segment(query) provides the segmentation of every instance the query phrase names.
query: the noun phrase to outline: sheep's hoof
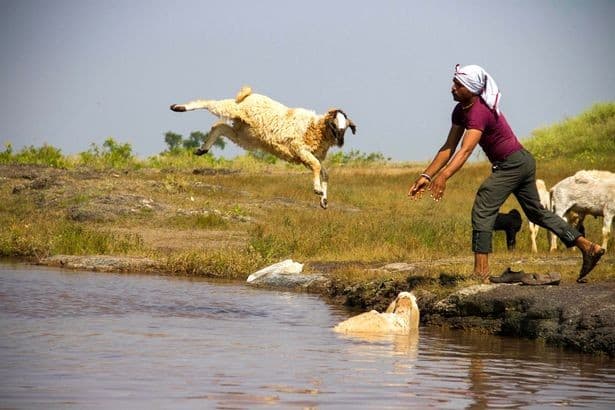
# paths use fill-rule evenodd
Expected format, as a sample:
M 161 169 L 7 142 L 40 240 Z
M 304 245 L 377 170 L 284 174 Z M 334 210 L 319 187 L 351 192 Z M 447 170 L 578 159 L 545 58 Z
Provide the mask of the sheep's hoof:
M 170 106 L 170 108 L 171 110 L 177 112 L 185 112 L 186 110 L 185 106 L 174 104 Z
M 324 209 L 327 209 L 328 204 L 328 200 L 325 198 L 321 198 L 320 202 L 320 206 Z
M 194 151 L 194 155 L 201 156 L 207 153 L 208 151 L 208 150 L 200 148 L 199 148 Z

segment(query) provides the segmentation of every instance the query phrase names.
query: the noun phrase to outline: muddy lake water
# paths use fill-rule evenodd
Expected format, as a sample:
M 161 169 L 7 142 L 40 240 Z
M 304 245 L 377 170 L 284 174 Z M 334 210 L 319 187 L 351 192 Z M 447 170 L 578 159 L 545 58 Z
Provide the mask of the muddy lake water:
M 269 408 L 310 409 L 397 409 L 420 408 L 450 409 L 491 408 L 615 408 L 615 360 L 548 347 L 540 342 L 421 327 L 417 335 L 363 338 L 338 335 L 331 330 L 335 324 L 353 314 L 342 306 L 332 305 L 315 295 L 253 288 L 245 284 L 150 275 L 100 273 L 58 270 L 27 265 L 0 263 L 0 408 L 33 409 L 159 409 L 248 409 Z

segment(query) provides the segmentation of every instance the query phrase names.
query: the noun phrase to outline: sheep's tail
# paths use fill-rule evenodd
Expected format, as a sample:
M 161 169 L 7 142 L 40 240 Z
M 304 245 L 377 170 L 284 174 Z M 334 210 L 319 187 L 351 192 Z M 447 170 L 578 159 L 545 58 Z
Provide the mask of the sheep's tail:
M 252 90 L 250 86 L 243 86 L 236 95 L 235 100 L 236 104 L 241 102 L 252 93 Z

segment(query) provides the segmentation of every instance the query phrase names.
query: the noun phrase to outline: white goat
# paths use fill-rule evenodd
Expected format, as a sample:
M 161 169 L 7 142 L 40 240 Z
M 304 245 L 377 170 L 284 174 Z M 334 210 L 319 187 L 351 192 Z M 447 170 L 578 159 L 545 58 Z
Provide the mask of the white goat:
M 570 211 L 577 212 L 579 221 L 577 224 L 582 224 L 586 215 L 603 216 L 602 234 L 603 238 L 602 248 L 606 249 L 611 229 L 612 220 L 615 215 L 615 174 L 607 171 L 585 170 L 578 172 L 574 175 L 563 179 L 550 189 L 552 211 L 557 215 L 565 219 L 565 214 Z M 557 249 L 557 238 L 552 235 L 550 251 Z
M 540 179 L 536 179 L 536 185 L 540 200 L 541 205 L 546 209 L 551 209 L 550 202 L 550 194 L 546 187 L 544 180 Z M 529 221 L 529 229 L 531 237 L 532 249 L 534 253 L 538 252 L 536 240 L 540 227 L 540 226 Z
M 289 162 L 302 164 L 312 170 L 314 192 L 320 196 L 320 206 L 327 208 L 327 194 L 328 174 L 321 162 L 325 159 L 328 150 L 332 145 L 343 146 L 346 128 L 351 128 L 353 135 L 356 131 L 356 126 L 341 109 L 332 109 L 322 116 L 312 111 L 301 108 L 290 108 L 266 96 L 252 93 L 251 87 L 242 87 L 235 99 L 213 100 L 199 100 L 186 103 L 170 105 L 171 110 L 179 112 L 206 109 L 221 119 L 211 127 L 207 140 L 194 154 L 200 155 L 207 153 L 219 136 L 225 136 L 241 147 L 247 150 L 260 149 Z

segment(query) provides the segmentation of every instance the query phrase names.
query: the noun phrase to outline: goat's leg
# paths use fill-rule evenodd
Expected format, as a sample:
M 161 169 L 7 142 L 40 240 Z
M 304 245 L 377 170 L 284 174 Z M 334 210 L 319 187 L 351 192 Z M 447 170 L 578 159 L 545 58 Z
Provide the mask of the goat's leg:
M 603 223 L 602 231 L 603 239 L 602 248 L 607 249 L 608 240 L 610 235 L 612 222 L 613 221 L 614 213 L 607 210 L 604 212 Z
M 537 225 L 531 222 L 528 223 L 531 237 L 531 242 L 532 250 L 533 254 L 538 252 L 536 240 L 540 227 Z
M 550 248 L 549 251 L 552 252 L 557 250 L 557 245 L 558 238 L 555 234 L 551 234 L 550 238 L 551 238 Z M 564 221 L 569 222 L 569 219 L 565 216 L 567 210 L 564 210 L 564 212 L 559 211 L 561 210 L 553 209 L 554 214 L 559 217 L 563 219 Z
M 585 226 L 584 225 L 584 220 L 587 215 L 583 213 L 579 213 L 572 211 L 566 213 L 566 218 L 569 224 L 575 228 L 580 232 L 582 236 L 586 236 Z M 572 252 L 578 249 L 575 247 L 571 247 Z
M 584 220 L 586 216 L 586 214 L 575 214 L 572 216 L 574 219 L 573 226 L 575 226 L 578 231 L 584 236 L 586 236 L 586 232 L 584 224 Z M 572 250 L 578 249 L 574 247 L 573 246 Z
M 583 216 L 580 216 L 577 224 L 577 228 L 582 235 L 585 236 L 586 234 L 586 232 L 584 224 L 584 220 L 586 215 L 581 215 Z
M 234 139 L 236 135 L 234 129 L 223 121 L 215 123 L 210 130 L 207 138 L 200 147 L 196 150 L 194 152 L 195 155 L 202 155 L 208 152 L 211 147 L 219 137 L 224 136 L 230 139 Z
M 233 118 L 240 117 L 240 111 L 236 102 L 232 99 L 225 99 L 223 100 L 197 100 L 182 104 L 174 104 L 170 106 L 170 109 L 177 112 L 200 110 L 204 109 L 221 118 Z

